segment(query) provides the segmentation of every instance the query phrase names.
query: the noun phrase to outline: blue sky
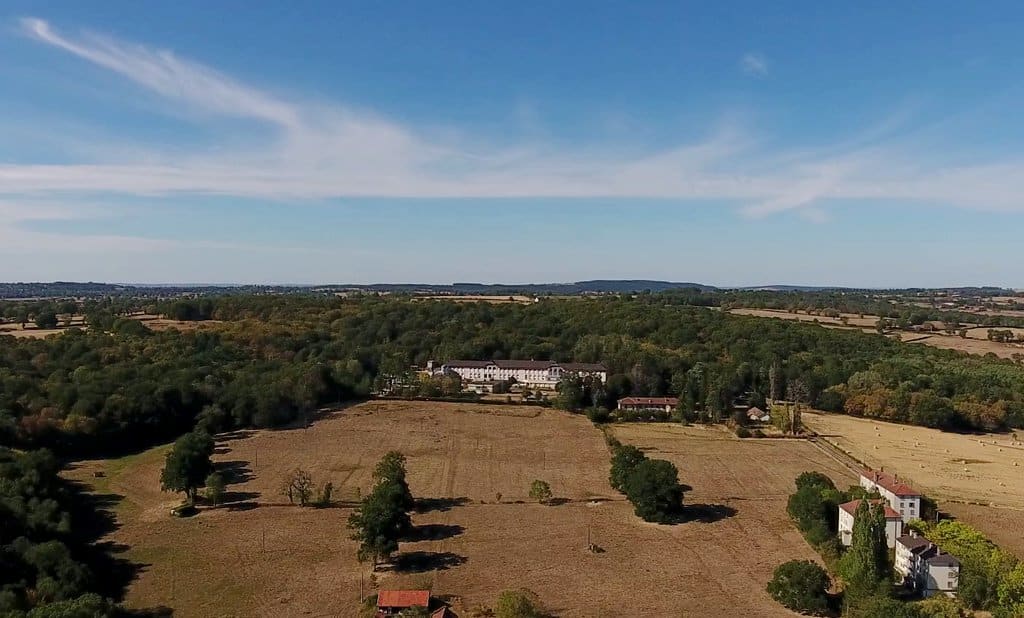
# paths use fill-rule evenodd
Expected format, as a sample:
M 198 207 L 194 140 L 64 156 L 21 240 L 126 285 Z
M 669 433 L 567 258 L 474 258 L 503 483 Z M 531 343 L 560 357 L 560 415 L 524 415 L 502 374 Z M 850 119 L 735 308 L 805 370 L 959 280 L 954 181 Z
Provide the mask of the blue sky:
M 779 283 L 869 286 L 1024 285 L 1020 246 L 1024 223 L 1024 82 L 1019 77 L 1024 61 L 1024 5 L 1018 2 L 844 3 L 715 3 L 333 2 L 273 3 L 184 1 L 165 3 L 8 0 L 0 8 L 0 280 L 96 280 L 130 282 L 529 282 L 613 278 L 655 278 L 735 285 Z

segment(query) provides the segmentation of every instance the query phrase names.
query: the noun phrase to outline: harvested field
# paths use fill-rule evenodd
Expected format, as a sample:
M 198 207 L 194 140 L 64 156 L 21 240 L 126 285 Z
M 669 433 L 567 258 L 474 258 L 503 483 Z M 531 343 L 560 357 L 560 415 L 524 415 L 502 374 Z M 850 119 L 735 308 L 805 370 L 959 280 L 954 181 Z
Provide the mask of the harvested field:
M 961 520 L 968 523 L 985 532 L 990 539 L 1002 548 L 1020 557 L 1024 557 L 1024 535 L 1020 534 L 1024 523 L 1024 511 L 1013 508 L 1003 508 L 981 505 L 961 503 L 942 503 L 942 510 Z
M 791 559 L 818 559 L 816 552 L 805 542 L 786 514 L 786 503 L 794 488 L 794 480 L 802 472 L 816 470 L 827 474 L 842 488 L 857 482 L 849 468 L 833 459 L 809 441 L 785 439 L 739 439 L 719 427 L 685 427 L 673 424 L 622 424 L 613 426 L 612 432 L 619 441 L 642 448 L 649 457 L 669 460 L 679 468 L 681 481 L 694 487 L 684 498 L 688 509 L 709 514 L 709 523 L 662 528 L 661 550 L 683 558 L 673 568 L 680 577 L 679 583 L 708 580 L 705 588 L 688 591 L 705 598 L 686 597 L 679 607 L 683 616 L 712 615 L 763 615 L 784 614 L 763 591 L 775 567 Z
M 416 296 L 414 300 L 428 299 L 467 303 L 468 302 L 482 302 L 494 304 L 507 304 L 511 303 L 524 304 L 530 304 L 534 302 L 534 297 L 519 295 L 506 296 L 494 295 L 453 295 L 439 294 L 437 295 L 428 295 Z
M 182 321 L 164 318 L 158 315 L 144 314 L 131 315 L 131 318 L 142 322 L 149 328 L 156 331 L 167 330 L 172 328 L 184 331 L 197 330 L 215 327 L 215 326 L 224 322 L 217 320 L 189 321 Z
M 907 343 L 921 344 L 943 349 L 962 351 L 970 354 L 981 355 L 991 353 L 1003 358 L 1013 358 L 1015 354 L 1024 354 L 1024 346 L 1012 344 L 987 341 L 987 328 L 971 328 L 966 339 L 958 336 L 935 333 L 931 334 L 922 334 L 911 332 L 902 332 L 898 333 L 903 341 Z M 823 327 L 857 329 L 870 333 L 875 333 L 876 316 L 866 315 L 863 319 L 856 314 L 843 314 L 848 320 L 848 325 L 843 325 L 840 319 L 801 313 L 793 313 L 781 310 L 741 308 L 729 310 L 734 314 L 808 322 L 816 322 Z M 999 330 L 1012 330 L 1024 332 L 1024 329 L 1001 329 Z M 887 336 L 895 336 L 894 332 Z
M 991 353 L 1002 358 L 1012 358 L 1016 355 L 1024 353 L 1024 345 L 1005 343 L 1001 343 L 975 338 L 964 338 L 954 335 L 936 335 L 919 336 L 914 335 L 903 335 L 908 338 L 907 343 L 928 345 L 934 347 L 945 349 L 955 350 L 977 355 L 985 355 Z M 911 336 L 916 337 L 910 341 Z
M 900 475 L 921 491 L 940 502 L 940 508 L 956 514 L 993 537 L 1005 536 L 1006 530 L 1019 531 L 1024 525 L 1024 496 L 1021 492 L 1021 479 L 1024 472 L 1024 442 L 1015 440 L 1011 434 L 955 434 L 922 427 L 901 425 L 842 415 L 806 413 L 802 416 L 805 424 L 830 442 L 872 468 L 882 468 Z M 1018 541 L 1015 548 L 1024 556 L 1024 543 Z M 953 505 L 954 501 L 993 506 Z
M 0 336 L 7 335 L 22 338 L 44 338 L 51 335 L 62 334 L 66 329 L 64 328 L 44 329 L 40 329 L 34 326 L 27 326 L 23 329 L 20 324 L 0 324 Z
M 109 539 L 129 546 L 125 557 L 144 566 L 128 590 L 126 604 L 133 609 L 167 605 L 183 616 L 353 615 L 362 576 L 366 595 L 375 589 L 369 567 L 359 564 L 345 525 L 352 499 L 369 488 L 373 464 L 389 449 L 407 454 L 410 489 L 427 504 L 412 517 L 422 539 L 402 543 L 398 562 L 403 572 L 376 573 L 378 586 L 432 585 L 435 594 L 456 596 L 459 608 L 491 604 L 502 589 L 523 586 L 534 589 L 556 615 L 727 615 L 790 616 L 763 592 L 771 570 L 785 560 L 815 556 L 784 515 L 785 498 L 797 473 L 816 468 L 841 477 L 843 469 L 808 443 L 789 441 L 739 441 L 722 432 L 655 426 L 623 426 L 617 435 L 675 461 L 694 490 L 687 501 L 708 503 L 701 520 L 670 527 L 646 524 L 634 517 L 631 506 L 607 485 L 609 453 L 601 433 L 583 417 L 534 407 L 388 401 L 370 402 L 326 414 L 307 429 L 244 431 L 220 437 L 215 460 L 230 478 L 229 506 L 205 510 L 191 519 L 172 519 L 167 512 L 179 499 L 157 489 L 166 446 L 124 459 L 80 462 L 66 474 L 120 499 L 114 509 L 121 525 Z M 283 476 L 297 466 L 309 471 L 318 484 L 331 480 L 341 505 L 324 509 L 290 507 L 278 491 Z M 533 479 L 548 480 L 557 500 L 551 507 L 530 503 L 526 493 Z M 588 536 L 604 553 L 586 551 Z
M 783 319 L 807 322 L 817 322 L 824 326 L 833 326 L 859 328 L 866 331 L 875 332 L 875 326 L 878 320 L 878 316 L 866 315 L 862 317 L 858 314 L 841 314 L 842 318 L 848 319 L 845 325 L 840 317 L 831 317 L 815 315 L 810 315 L 806 313 L 794 313 L 782 310 L 746 308 L 738 308 L 729 310 L 732 314 Z

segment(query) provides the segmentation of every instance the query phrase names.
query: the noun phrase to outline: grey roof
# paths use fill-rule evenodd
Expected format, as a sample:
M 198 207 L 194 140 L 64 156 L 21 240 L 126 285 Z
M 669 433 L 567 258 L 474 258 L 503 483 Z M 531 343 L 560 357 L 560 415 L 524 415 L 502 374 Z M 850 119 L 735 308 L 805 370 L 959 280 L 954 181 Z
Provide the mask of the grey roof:
M 495 360 L 491 361 L 477 360 L 449 360 L 443 366 L 452 367 L 483 368 L 493 365 L 502 369 L 546 370 L 555 366 L 559 366 L 568 372 L 581 372 L 606 371 L 604 365 L 592 363 L 560 363 L 549 360 L 538 361 L 532 360 Z
M 950 554 L 942 553 L 944 554 L 938 554 L 932 557 L 924 559 L 926 563 L 931 566 L 947 566 L 951 567 L 954 566 L 959 567 L 960 563 L 955 557 Z

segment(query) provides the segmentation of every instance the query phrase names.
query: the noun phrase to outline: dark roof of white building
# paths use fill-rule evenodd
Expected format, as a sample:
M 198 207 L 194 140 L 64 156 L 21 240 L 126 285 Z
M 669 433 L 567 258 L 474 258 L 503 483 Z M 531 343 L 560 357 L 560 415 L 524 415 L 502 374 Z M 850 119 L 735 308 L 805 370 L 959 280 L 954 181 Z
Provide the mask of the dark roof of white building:
M 443 364 L 447 367 L 480 368 L 485 368 L 489 366 L 494 366 L 500 369 L 539 370 L 546 370 L 556 366 L 570 372 L 589 372 L 606 371 L 605 365 L 596 363 L 563 363 L 547 360 L 542 361 L 528 360 L 451 360 Z

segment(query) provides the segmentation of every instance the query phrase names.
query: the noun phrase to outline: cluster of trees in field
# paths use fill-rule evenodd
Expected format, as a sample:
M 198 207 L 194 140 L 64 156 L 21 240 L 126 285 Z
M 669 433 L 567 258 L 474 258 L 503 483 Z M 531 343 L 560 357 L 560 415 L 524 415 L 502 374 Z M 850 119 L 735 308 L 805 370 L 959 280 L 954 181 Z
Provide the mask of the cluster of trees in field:
M 611 462 L 610 483 L 613 488 L 624 494 L 634 506 L 635 514 L 645 521 L 659 523 L 672 523 L 677 521 L 682 511 L 683 499 L 683 488 L 678 481 L 678 471 L 675 465 L 665 460 L 651 459 L 636 447 L 619 443 L 613 440 L 611 444 L 613 454 Z
M 50 616 L 105 616 L 113 614 L 113 606 L 95 591 L 100 588 L 99 579 L 112 577 L 98 552 L 90 546 L 91 532 L 85 529 L 90 515 L 69 484 L 57 475 L 61 464 L 49 451 L 41 450 L 23 453 L 0 447 L 0 580 L 0 615 L 16 618 L 20 616 L 39 618 Z

